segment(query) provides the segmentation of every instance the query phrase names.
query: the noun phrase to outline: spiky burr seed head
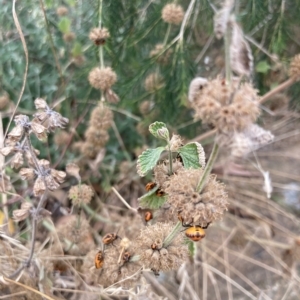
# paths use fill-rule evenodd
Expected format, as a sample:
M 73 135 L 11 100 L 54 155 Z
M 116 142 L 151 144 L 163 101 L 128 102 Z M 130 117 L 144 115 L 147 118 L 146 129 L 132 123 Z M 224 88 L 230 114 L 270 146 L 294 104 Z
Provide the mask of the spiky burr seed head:
M 141 266 L 139 262 L 131 261 L 131 257 L 134 255 L 132 251 L 123 253 L 118 247 L 111 247 L 105 250 L 103 254 L 103 264 L 101 268 L 97 269 L 93 268 L 95 255 L 97 254 L 97 251 L 93 250 L 89 252 L 86 256 L 82 267 L 83 273 L 87 282 L 94 285 L 99 284 L 104 287 L 107 287 L 113 284 L 119 283 L 116 285 L 125 288 L 132 288 L 138 281 L 140 277 L 141 273 Z
M 56 234 L 58 235 L 60 242 L 60 247 L 64 249 L 68 254 L 73 255 L 84 255 L 89 252 L 90 249 L 95 247 L 94 241 L 91 232 L 92 232 L 91 227 L 89 223 L 83 215 L 80 218 L 80 222 L 78 222 L 78 216 L 74 215 L 63 216 L 58 222 L 57 225 L 57 233 L 54 234 L 55 240 L 57 239 Z
M 171 24 L 179 25 L 182 21 L 184 16 L 184 11 L 182 7 L 182 6 L 179 5 L 174 3 L 170 3 L 165 5 L 162 11 L 162 18 L 164 22 Z
M 110 34 L 107 28 L 102 28 L 96 27 L 91 30 L 89 34 L 89 38 L 95 45 L 99 46 L 105 44 L 106 40 L 110 35 Z
M 59 131 L 61 132 L 57 132 L 54 136 L 54 143 L 58 146 L 65 146 L 68 141 L 70 140 L 71 134 L 65 131 Z
M 146 268 L 150 268 L 156 273 L 163 271 L 176 270 L 187 260 L 188 256 L 188 249 L 187 244 L 184 243 L 184 237 L 182 233 L 179 233 L 172 241 L 168 246 L 164 246 L 164 241 L 172 231 L 174 227 L 174 223 L 156 223 L 156 224 L 148 226 L 141 230 L 139 237 L 135 241 L 135 250 L 136 254 L 140 255 L 140 261 Z
M 94 194 L 94 192 L 91 187 L 85 184 L 81 184 L 81 185 L 72 186 L 69 191 L 69 195 L 68 196 L 72 201 L 73 205 L 87 204 L 90 203 L 91 200 Z
M 293 78 L 297 81 L 299 81 L 300 79 L 300 54 L 296 54 L 298 55 L 294 56 L 290 64 L 289 74 L 291 78 Z
M 257 91 L 253 88 L 251 84 L 245 83 L 239 86 L 239 81 L 234 81 L 228 86 L 224 80 L 217 78 L 208 82 L 197 92 L 192 93 L 193 100 L 190 104 L 195 111 L 195 117 L 202 119 L 203 123 L 208 123 L 214 125 L 220 133 L 227 133 L 236 131 L 240 132 L 256 120 L 260 112 Z
M 204 227 L 214 221 L 221 219 L 223 213 L 227 208 L 228 204 L 227 199 L 227 194 L 224 185 L 216 180 L 216 175 L 210 175 L 206 184 L 201 192 L 197 192 L 197 186 L 200 179 L 203 174 L 204 170 L 200 169 L 184 169 L 171 176 L 169 179 L 164 185 L 164 190 L 168 195 L 168 201 L 173 209 L 174 213 L 180 212 L 180 215 L 186 224 L 198 225 Z
M 153 108 L 154 104 L 152 101 L 146 100 L 142 102 L 139 105 L 139 109 L 140 113 L 144 116 L 148 114 L 151 110 Z
M 76 37 L 75 33 L 72 32 L 68 32 L 63 35 L 63 40 L 67 43 L 69 43 L 73 41 Z
M 88 78 L 90 85 L 96 89 L 100 89 L 100 90 L 104 91 L 110 88 L 115 83 L 117 79 L 117 75 L 116 74 L 110 67 L 102 68 L 96 67 L 90 71 Z
M 68 8 L 64 6 L 59 6 L 56 11 L 56 14 L 59 16 L 64 16 L 68 14 Z
M 72 163 L 68 163 L 66 167 L 66 171 L 69 176 L 73 176 L 79 180 L 80 180 L 80 169 L 78 165 L 74 163 L 70 162 Z
M 163 80 L 160 74 L 158 73 L 150 73 L 146 78 L 144 84 L 145 90 L 151 93 L 152 93 L 160 89 L 163 85 Z
M 163 65 L 167 64 L 169 61 L 171 55 L 173 51 L 171 48 L 170 50 L 170 48 L 164 51 L 165 47 L 165 45 L 163 44 L 157 44 L 153 50 L 151 50 L 150 54 L 150 58 L 155 58 L 157 62 Z
M 170 177 L 169 172 L 169 161 L 167 160 L 159 164 L 154 167 L 154 180 L 155 182 L 158 186 L 163 188 L 165 183 L 169 178 Z M 174 173 L 175 173 L 183 169 L 185 169 L 184 168 L 181 162 L 177 160 L 173 160 L 172 164 L 173 172 Z
M 91 144 L 93 144 L 95 148 L 100 149 L 104 147 L 107 142 L 109 138 L 109 136 L 106 130 L 100 129 L 100 130 L 96 127 L 88 127 L 87 131 L 85 133 L 86 141 Z
M 111 110 L 112 109 L 110 109 L 101 103 L 102 104 L 100 104 L 94 108 L 91 114 L 90 121 L 89 120 L 90 126 L 91 126 L 96 128 L 105 130 L 111 127 L 111 126 L 113 119 L 113 114 Z

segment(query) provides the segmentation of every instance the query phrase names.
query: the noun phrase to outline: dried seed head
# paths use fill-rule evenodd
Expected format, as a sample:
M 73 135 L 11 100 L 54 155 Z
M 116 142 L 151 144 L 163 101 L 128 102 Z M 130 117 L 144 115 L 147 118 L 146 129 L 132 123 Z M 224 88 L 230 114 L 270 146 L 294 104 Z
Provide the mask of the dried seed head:
M 98 130 L 101 129 L 107 130 L 106 129 L 110 128 L 113 121 L 113 114 L 111 110 L 106 106 L 101 103 L 102 104 L 100 104 L 94 108 L 91 114 L 89 124 L 91 124 L 89 125 L 98 129 Z
M 98 149 L 98 148 L 96 149 L 93 143 L 89 142 L 84 142 L 81 146 L 80 150 L 83 155 L 91 159 L 94 159 L 97 155 L 101 149 L 102 148 Z
M 23 164 L 24 163 L 23 154 L 21 152 L 17 152 L 19 153 L 16 153 L 13 157 L 10 162 L 11 167 L 16 169 L 20 168 Z
M 28 202 L 24 202 L 21 204 L 21 208 L 13 211 L 13 217 L 16 222 L 22 221 L 28 217 L 33 206 L 32 203 Z
M 234 1 L 230 0 L 227 0 L 223 2 L 223 8 L 216 12 L 216 13 L 214 17 L 214 31 L 217 38 L 219 39 L 223 37 L 226 31 L 230 18 L 230 14 L 234 4 Z
M 38 177 L 35 182 L 34 184 L 33 191 L 35 196 L 37 197 L 42 196 L 46 189 L 46 186 L 43 178 L 42 177 Z
M 162 18 L 164 22 L 171 24 L 179 25 L 182 21 L 184 16 L 184 12 L 183 7 L 174 3 L 170 3 L 165 5 L 162 11 Z
M 33 115 L 36 118 L 32 121 L 37 123 L 39 122 L 44 124 L 48 131 L 53 131 L 57 128 L 63 128 L 67 125 L 69 121 L 68 119 L 63 117 L 57 112 L 51 109 L 44 100 L 39 98 L 35 100 L 36 109 L 43 110 Z
M 109 136 L 106 130 L 101 129 L 97 129 L 99 128 L 92 126 L 94 127 L 88 127 L 87 131 L 85 133 L 86 142 L 94 146 L 97 151 L 97 152 L 102 148 L 103 148 L 109 139 Z
M 190 102 L 192 102 L 196 99 L 195 98 L 207 84 L 208 80 L 205 78 L 199 77 L 195 77 L 191 82 L 189 87 L 189 91 L 188 98 Z
M 0 192 L 6 193 L 5 192 L 10 190 L 12 189 L 12 185 L 11 184 L 10 179 L 7 175 L 3 174 L 0 174 Z
M 163 244 L 167 236 L 170 234 L 174 227 L 173 223 L 157 223 L 154 225 L 147 226 L 141 230 L 139 237 L 135 240 L 135 250 L 136 254 L 140 255 L 140 260 L 144 267 L 153 269 L 157 273 L 160 271 L 176 270 L 187 260 L 188 256 L 188 249 L 187 244 L 184 243 L 184 236 L 180 233 L 176 236 L 168 246 L 164 246 Z
M 68 8 L 64 6 L 59 6 L 56 11 L 56 14 L 59 16 L 64 16 L 68 14 Z
M 146 115 L 149 114 L 152 109 L 154 105 L 155 104 L 151 101 L 146 100 L 142 102 L 141 102 L 139 106 L 139 110 L 142 115 Z
M 80 169 L 78 165 L 74 163 L 68 163 L 66 167 L 66 171 L 68 175 L 73 176 L 79 180 L 81 179 L 79 178 L 81 178 L 79 173 Z
M 50 169 L 50 162 L 49 161 L 44 159 L 40 159 L 39 161 L 39 165 L 42 167 L 43 167 L 44 170 Z
M 67 174 L 63 171 L 55 170 L 56 169 L 51 169 L 50 173 L 54 180 L 60 184 L 64 182 L 66 175 Z
M 156 184 L 160 187 L 164 188 L 164 186 L 165 182 L 169 179 L 170 175 L 169 174 L 169 161 L 167 160 L 162 163 L 155 166 L 153 170 L 154 170 L 154 180 Z M 184 168 L 181 162 L 175 159 L 172 164 L 173 172 L 174 174 L 178 172 Z
M 72 61 L 77 67 L 79 67 L 83 65 L 85 63 L 86 59 L 83 55 L 75 55 L 77 56 L 73 56 Z
M 95 284 L 93 285 L 101 284 L 104 288 L 117 283 L 117 286 L 121 286 L 124 288 L 133 288 L 136 283 L 140 277 L 141 273 L 141 267 L 139 263 L 131 261 L 121 260 L 120 264 L 118 264 L 118 260 L 120 256 L 120 253 L 117 247 L 111 247 L 104 251 L 103 267 L 100 269 L 91 268 L 94 264 L 94 258 L 96 254 L 95 249 L 90 253 L 84 261 L 82 269 L 85 276 L 86 281 L 90 284 Z M 130 252 L 130 257 L 134 253 Z
M 0 149 L 0 153 L 4 156 L 6 156 L 13 152 L 15 148 L 16 147 L 10 146 L 6 147 L 4 147 Z
M 152 57 L 150 58 L 154 57 L 158 63 L 164 65 L 168 63 L 170 59 L 170 57 L 173 51 L 169 48 L 170 49 L 165 50 L 165 48 L 164 44 L 157 44 L 153 50 L 152 49 L 149 56 Z
M 7 146 L 14 146 L 22 137 L 24 132 L 24 128 L 20 125 L 16 125 L 18 126 L 14 127 L 10 133 L 8 133 L 8 137 L 5 142 Z
M 237 132 L 232 135 L 227 135 L 219 134 L 218 138 L 220 145 L 231 148 L 231 155 L 234 157 L 245 157 L 250 153 L 272 142 L 275 136 L 269 131 L 267 131 L 256 124 L 250 124 L 245 130 L 241 132 Z
M 34 102 L 36 109 L 41 110 L 45 110 L 49 107 L 48 106 L 45 100 L 41 98 L 36 98 Z
M 123 248 L 124 250 L 128 250 L 131 244 L 131 241 L 126 237 L 125 237 L 121 240 L 120 244 L 120 248 Z
M 78 222 L 78 217 L 75 215 L 66 216 L 60 220 L 56 227 L 58 236 L 62 246 L 68 254 L 75 255 L 84 255 L 89 252 L 90 249 L 95 247 L 93 239 L 91 233 L 92 231 L 89 223 L 83 215 L 80 218 L 80 222 Z M 94 263 L 94 260 L 91 261 Z
M 4 93 L 4 94 L 0 96 L 0 110 L 4 110 L 8 105 L 10 101 L 9 96 L 7 93 Z
M 184 145 L 181 136 L 174 134 L 173 135 L 170 141 L 170 150 L 173 152 L 177 152 L 181 146 L 182 147 Z
M 163 87 L 163 80 L 160 74 L 156 73 L 151 73 L 146 77 L 144 85 L 146 91 L 152 93 L 158 90 Z
M 85 184 L 81 184 L 81 185 L 72 186 L 70 190 L 69 189 L 69 193 L 68 197 L 72 200 L 73 205 L 81 205 L 82 203 L 89 204 L 94 194 L 94 192 L 92 189 L 92 188 Z
M 291 78 L 293 78 L 298 81 L 300 80 L 300 54 L 296 54 L 298 55 L 294 56 L 290 64 L 289 74 Z
M 39 140 L 44 141 L 47 139 L 47 131 L 46 127 L 45 127 L 42 125 L 36 122 L 31 122 L 31 129 L 32 131 L 36 136 Z
M 19 172 L 20 175 L 22 180 L 33 180 L 35 178 L 36 174 L 35 170 L 31 168 L 22 168 Z
M 215 175 L 210 175 L 206 184 L 200 194 L 196 190 L 199 181 L 204 171 L 201 169 L 183 169 L 178 172 L 168 179 L 165 185 L 166 186 L 165 191 L 168 195 L 168 201 L 172 206 L 174 213 L 179 212 L 185 223 L 193 223 L 193 225 L 200 225 L 201 227 L 205 227 L 210 223 L 221 218 L 224 210 L 227 210 L 228 203 L 224 185 L 218 182 Z
M 95 45 L 99 46 L 105 44 L 106 40 L 110 35 L 110 34 L 107 28 L 94 28 L 90 31 L 89 35 L 89 39 L 94 42 Z
M 230 85 L 226 85 L 225 81 L 218 78 L 208 82 L 198 93 L 191 93 L 193 98 L 191 104 L 192 108 L 195 109 L 195 117 L 202 119 L 203 122 L 212 124 L 221 132 L 241 131 L 255 121 L 259 114 L 259 106 L 257 92 L 250 84 L 246 83 L 239 86 L 238 81 L 234 80 Z
M 57 132 L 54 136 L 54 143 L 58 146 L 66 146 L 66 142 L 67 144 L 69 140 L 70 142 L 71 134 L 65 131 L 59 131 L 61 132 Z
M 63 40 L 67 43 L 69 43 L 73 41 L 76 37 L 75 33 L 73 32 L 66 32 L 68 33 L 64 33 L 63 38 Z
M 117 76 L 115 72 L 109 67 L 103 68 L 96 67 L 90 71 L 88 78 L 90 85 L 96 89 L 99 89 L 103 91 L 110 89 L 112 85 L 116 82 L 117 78 Z
M 247 75 L 245 76 L 250 76 L 252 72 L 253 68 L 253 58 L 250 46 L 244 37 L 243 31 L 238 24 L 234 21 L 231 22 L 232 30 L 232 35 L 230 45 L 230 65 L 232 70 L 240 76 Z

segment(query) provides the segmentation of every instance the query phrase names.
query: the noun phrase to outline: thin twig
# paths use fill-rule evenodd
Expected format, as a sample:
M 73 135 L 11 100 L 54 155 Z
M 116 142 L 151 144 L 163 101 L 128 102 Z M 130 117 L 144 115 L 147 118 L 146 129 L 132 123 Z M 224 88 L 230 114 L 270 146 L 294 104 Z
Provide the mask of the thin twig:
M 131 207 L 126 201 L 113 186 L 112 189 L 112 190 L 121 201 L 127 208 L 135 212 L 137 212 L 137 210 L 136 209 Z
M 12 12 L 14 21 L 21 40 L 25 55 L 26 62 L 25 69 L 22 86 L 18 100 L 14 110 L 12 114 L 4 136 L 4 141 L 6 137 L 10 126 L 15 114 L 17 110 L 24 92 L 27 79 L 28 71 L 29 60 L 28 56 L 28 52 L 24 36 L 16 13 L 16 9 L 15 4 L 16 4 L 16 0 L 13 0 Z

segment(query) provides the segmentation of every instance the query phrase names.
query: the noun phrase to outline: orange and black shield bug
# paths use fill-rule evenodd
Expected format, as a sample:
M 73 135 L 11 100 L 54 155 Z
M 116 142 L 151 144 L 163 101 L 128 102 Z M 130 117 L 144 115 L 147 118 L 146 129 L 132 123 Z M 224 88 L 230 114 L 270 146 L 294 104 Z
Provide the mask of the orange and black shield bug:
M 94 262 L 95 264 L 95 268 L 98 269 L 102 268 L 102 267 L 104 263 L 104 256 L 103 251 L 99 250 L 95 256 Z
M 150 211 L 146 211 L 144 214 L 144 218 L 145 222 L 149 222 L 152 218 L 153 220 L 153 213 Z
M 102 239 L 103 244 L 107 245 L 113 243 L 117 238 L 121 238 L 116 234 L 118 233 L 109 233 L 105 235 Z
M 205 230 L 198 226 L 193 226 L 186 229 L 185 234 L 186 236 L 195 242 L 199 241 L 205 237 Z
M 124 263 L 129 261 L 131 257 L 131 254 L 127 251 L 123 254 L 122 258 L 124 262 Z
M 162 189 L 158 189 L 156 192 L 156 196 L 161 197 L 165 195 L 165 193 Z
M 150 183 L 147 183 L 145 187 L 146 191 L 149 191 L 153 189 L 156 185 L 156 183 L 152 182 L 148 182 Z
M 176 159 L 178 161 L 183 165 L 184 165 L 183 162 L 183 160 L 179 153 L 178 152 Z

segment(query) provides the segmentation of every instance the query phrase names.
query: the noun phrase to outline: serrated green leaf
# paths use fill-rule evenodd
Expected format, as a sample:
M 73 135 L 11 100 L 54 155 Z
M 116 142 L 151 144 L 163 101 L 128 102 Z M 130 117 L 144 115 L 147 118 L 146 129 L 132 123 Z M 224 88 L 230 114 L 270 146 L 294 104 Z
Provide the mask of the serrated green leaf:
M 157 122 L 150 124 L 149 129 L 150 133 L 157 138 L 163 139 L 167 141 L 169 140 L 169 132 L 167 128 L 165 123 L 161 122 Z
M 267 73 L 270 68 L 271 70 L 271 66 L 265 61 L 260 61 L 256 66 L 255 68 L 257 72 L 262 73 Z
M 158 187 L 155 187 L 147 193 L 138 199 L 139 203 L 142 208 L 154 209 L 158 209 L 166 202 L 167 198 L 167 196 L 157 196 L 156 193 L 157 189 L 158 191 Z
M 58 26 L 59 30 L 63 33 L 67 33 L 71 31 L 70 30 L 71 20 L 65 17 L 63 17 L 58 24 Z
M 137 165 L 137 171 L 140 176 L 145 176 L 147 172 L 151 170 L 157 163 L 157 162 L 159 159 L 162 152 L 166 148 L 162 147 L 157 147 L 159 148 L 152 149 L 148 149 L 143 152 L 138 158 Z
M 180 147 L 178 151 L 182 159 L 184 167 L 187 169 L 192 168 L 196 169 L 202 167 L 204 167 L 205 163 L 205 155 L 204 151 L 202 147 L 199 143 L 189 143 L 182 147 Z

